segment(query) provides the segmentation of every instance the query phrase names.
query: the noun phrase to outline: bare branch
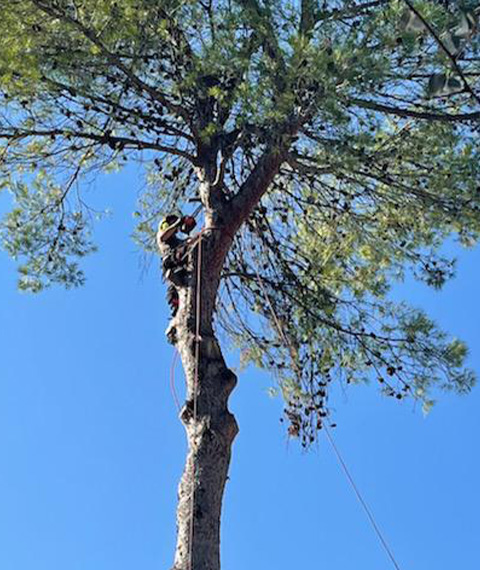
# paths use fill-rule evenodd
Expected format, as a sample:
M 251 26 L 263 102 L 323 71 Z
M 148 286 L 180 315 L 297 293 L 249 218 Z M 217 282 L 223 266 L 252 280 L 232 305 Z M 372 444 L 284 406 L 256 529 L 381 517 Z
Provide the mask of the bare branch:
M 429 121 L 454 122 L 478 121 L 480 118 L 480 111 L 469 113 L 460 113 L 456 114 L 422 111 L 418 111 L 402 108 L 389 106 L 378 102 L 354 98 L 349 98 L 346 102 L 351 105 L 369 109 L 383 113 L 406 118 L 415 118 Z
M 22 130 L 17 129 L 15 132 L 11 133 L 0 132 L 0 139 L 17 140 L 36 136 L 41 137 L 49 137 L 53 136 L 74 137 L 94 141 L 100 144 L 105 144 L 114 148 L 123 148 L 127 147 L 142 150 L 146 149 L 155 150 L 182 157 L 188 160 L 194 165 L 197 159 L 192 155 L 184 151 L 177 148 L 146 141 L 140 141 L 133 138 L 118 136 L 107 134 L 97 135 L 93 133 L 88 133 L 61 129 L 39 130 Z

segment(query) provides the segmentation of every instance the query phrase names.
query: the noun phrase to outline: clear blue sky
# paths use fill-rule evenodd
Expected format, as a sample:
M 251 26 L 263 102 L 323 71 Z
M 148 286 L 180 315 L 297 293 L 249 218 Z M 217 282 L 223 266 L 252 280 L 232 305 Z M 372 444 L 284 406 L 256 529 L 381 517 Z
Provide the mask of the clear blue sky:
M 133 226 L 131 214 L 141 179 L 132 172 L 108 176 L 89 193 L 90 203 L 113 209 L 113 216 L 97 225 L 96 238 L 101 250 L 85 262 L 88 281 L 84 288 L 67 292 L 56 288 L 34 297 L 16 292 L 15 264 L 0 252 L 0 570 L 161 570 L 170 568 L 174 551 L 176 487 L 184 464 L 185 442 L 168 383 L 173 351 L 163 338 L 168 316 L 156 259 L 145 274 L 140 256 L 129 236 Z M 467 397 L 444 396 L 426 419 L 408 403 L 382 399 L 372 387 L 353 387 L 335 397 L 337 427 L 334 435 L 347 463 L 404 570 L 476 570 L 480 567 L 479 420 L 480 387 Z M 314 453 L 302 454 L 295 441 L 288 442 L 279 422 L 281 402 L 266 395 L 272 379 L 252 368 L 243 372 L 231 404 L 240 425 L 224 506 L 222 549 L 225 570 L 315 568 L 333 570 L 380 570 L 392 568 L 325 439 Z M 470 365 L 480 372 L 479 250 L 462 253 L 457 278 L 439 294 L 421 286 L 401 287 L 402 294 L 431 313 L 442 326 L 468 342 L 471 350 Z M 175 377 L 179 393 L 183 382 L 179 366 Z M 230 353 L 229 364 L 235 367 L 239 356 Z M 0 196 L 0 208 L 8 203 L 5 196 Z

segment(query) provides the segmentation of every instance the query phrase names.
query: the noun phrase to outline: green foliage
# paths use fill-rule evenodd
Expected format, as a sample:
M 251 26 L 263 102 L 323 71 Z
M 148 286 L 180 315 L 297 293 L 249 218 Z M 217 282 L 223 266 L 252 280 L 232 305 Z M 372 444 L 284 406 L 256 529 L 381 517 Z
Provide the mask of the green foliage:
M 64 191 L 52 182 L 40 175 L 28 185 L 17 181 L 11 189 L 14 196 L 14 208 L 5 218 L 0 227 L 0 243 L 11 256 L 23 262 L 19 267 L 19 288 L 25 291 L 38 292 L 53 282 L 58 282 L 68 288 L 84 284 L 84 275 L 77 263 L 70 259 L 80 258 L 94 251 L 95 247 L 91 244 L 86 220 L 81 211 L 69 208 L 65 201 Z
M 271 153 L 284 159 L 267 193 L 235 238 L 224 272 L 219 318 L 228 334 L 242 345 L 244 357 L 276 372 L 292 434 L 301 434 L 307 446 L 329 413 L 328 388 L 332 380 L 348 383 L 377 382 L 384 393 L 400 400 L 410 396 L 431 407 L 436 386 L 464 393 L 473 385 L 473 374 L 463 369 L 466 347 L 442 333 L 423 313 L 388 300 L 390 285 L 409 273 L 438 289 L 454 274 L 454 260 L 442 256 L 441 245 L 452 236 L 465 246 L 475 245 L 480 231 L 480 123 L 478 10 L 475 2 L 393 0 L 388 2 L 217 0 L 210 4 L 183 0 L 17 0 L 0 5 L 0 185 L 13 193 L 14 208 L 1 224 L 1 241 L 10 254 L 21 260 L 21 288 L 36 291 L 56 281 L 71 287 L 84 281 L 77 259 L 92 251 L 88 227 L 89 211 L 82 194 L 85 184 L 99 173 L 119 168 L 129 160 L 145 165 L 145 182 L 134 217 L 138 222 L 134 238 L 147 252 L 154 252 L 157 223 L 166 212 L 186 210 L 208 181 L 212 195 L 201 195 L 205 205 L 220 195 L 222 204 L 230 204 L 257 175 L 262 158 Z

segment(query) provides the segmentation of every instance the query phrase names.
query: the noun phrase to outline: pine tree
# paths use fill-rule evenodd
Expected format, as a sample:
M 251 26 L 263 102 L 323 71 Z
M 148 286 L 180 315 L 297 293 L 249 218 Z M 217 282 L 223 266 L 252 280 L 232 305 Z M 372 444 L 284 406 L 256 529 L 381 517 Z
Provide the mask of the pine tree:
M 37 292 L 57 282 L 71 288 L 85 283 L 79 259 L 94 251 L 88 207 L 81 190 L 98 173 L 121 167 L 129 161 L 142 161 L 147 184 L 138 204 L 135 240 L 148 252 L 160 252 L 173 316 L 166 334 L 180 352 L 187 382 L 187 398 L 180 414 L 190 446 L 179 492 L 175 570 L 220 569 L 219 541 L 221 505 L 237 424 L 227 405 L 237 377 L 226 365 L 217 338 L 220 333 L 241 348 L 242 357 L 274 372 L 284 405 L 288 433 L 308 448 L 331 416 L 328 398 L 331 383 L 361 383 L 374 380 L 388 397 L 418 399 L 427 410 L 437 388 L 467 393 L 474 383 L 474 374 L 463 366 L 467 347 L 438 329 L 422 311 L 389 300 L 389 287 L 409 273 L 438 289 L 454 273 L 454 261 L 442 254 L 442 244 L 453 235 L 466 247 L 475 244 L 480 227 L 479 128 L 480 118 L 478 9 L 475 2 L 388 0 L 300 0 L 202 0 L 13 0 L 0 6 L 0 188 L 11 191 L 14 205 L 0 227 L 2 246 L 19 261 L 20 289 Z

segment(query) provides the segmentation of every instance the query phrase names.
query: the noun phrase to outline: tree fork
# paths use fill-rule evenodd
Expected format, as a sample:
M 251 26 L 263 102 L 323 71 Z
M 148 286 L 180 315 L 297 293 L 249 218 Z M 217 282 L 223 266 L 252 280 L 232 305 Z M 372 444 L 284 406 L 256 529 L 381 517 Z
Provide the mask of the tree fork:
M 230 461 L 232 444 L 238 431 L 236 420 L 228 409 L 228 399 L 237 382 L 235 374 L 227 367 L 213 330 L 213 316 L 221 266 L 223 262 L 225 247 L 225 237 L 220 231 L 204 230 L 192 244 L 186 269 L 186 275 L 179 279 L 172 277 L 171 283 L 176 287 L 179 295 L 179 308 L 168 328 L 168 337 L 176 346 L 180 353 L 186 380 L 187 398 L 179 416 L 185 427 L 188 444 L 187 459 L 178 492 L 177 519 L 177 543 L 173 570 L 220 570 L 220 526 L 222 502 Z M 164 259 L 171 249 L 166 244 L 160 247 Z

